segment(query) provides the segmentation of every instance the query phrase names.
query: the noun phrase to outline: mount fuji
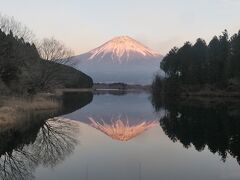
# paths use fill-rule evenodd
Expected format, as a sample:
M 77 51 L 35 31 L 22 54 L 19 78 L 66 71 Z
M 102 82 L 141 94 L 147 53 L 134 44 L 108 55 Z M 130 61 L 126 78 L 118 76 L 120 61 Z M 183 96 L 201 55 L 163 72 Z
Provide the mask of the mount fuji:
M 112 83 L 119 82 L 131 84 L 137 84 L 146 85 L 151 83 L 154 75 L 156 73 L 159 71 L 159 67 L 162 56 L 156 52 L 145 46 L 139 42 L 128 36 L 120 36 L 114 38 L 102 45 L 95 49 L 94 49 L 87 53 L 73 57 L 70 61 L 70 64 L 77 69 L 82 71 L 92 77 L 95 83 Z

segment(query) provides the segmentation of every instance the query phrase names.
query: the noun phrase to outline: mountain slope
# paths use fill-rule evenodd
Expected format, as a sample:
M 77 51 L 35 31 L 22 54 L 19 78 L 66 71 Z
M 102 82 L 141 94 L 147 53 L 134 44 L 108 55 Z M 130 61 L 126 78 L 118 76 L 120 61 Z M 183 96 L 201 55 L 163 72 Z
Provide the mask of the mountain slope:
M 74 67 L 88 74 L 93 78 L 94 82 L 111 83 L 116 82 L 120 82 L 132 84 L 150 84 L 153 78 L 153 74 L 159 70 L 159 66 L 162 56 L 139 42 L 127 36 L 120 36 L 116 37 L 100 46 L 92 50 L 87 53 L 77 56 L 73 57 L 70 64 L 74 64 Z
M 141 44 L 141 43 L 127 36 L 122 36 L 114 38 L 101 46 L 91 51 L 90 52 L 91 56 L 87 59 L 90 60 L 103 60 L 110 55 L 110 56 L 113 61 L 116 60 L 116 62 L 120 64 L 125 62 L 129 62 L 131 59 L 136 58 L 135 56 L 137 55 L 146 57 L 150 57 L 154 58 L 160 56 L 157 53 Z

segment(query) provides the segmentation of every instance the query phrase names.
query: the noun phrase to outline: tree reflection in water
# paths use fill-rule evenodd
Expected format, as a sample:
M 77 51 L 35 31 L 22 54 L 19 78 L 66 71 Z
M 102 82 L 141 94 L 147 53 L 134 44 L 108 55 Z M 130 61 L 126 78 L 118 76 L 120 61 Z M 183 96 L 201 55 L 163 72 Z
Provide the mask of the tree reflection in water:
M 34 142 L 32 150 L 33 150 L 33 154 L 37 154 L 38 158 L 42 160 L 42 164 L 45 166 L 49 166 L 53 167 L 62 161 L 64 161 L 65 157 L 72 153 L 74 149 L 78 142 L 77 139 L 76 135 L 78 134 L 79 127 L 77 122 L 60 118 L 54 118 L 49 120 L 48 120 L 40 130 L 35 142 Z
M 60 163 L 69 155 L 73 152 L 75 147 L 78 143 L 77 136 L 79 127 L 77 122 L 64 119 L 60 118 L 53 118 L 46 121 L 38 127 L 38 131 L 32 131 L 31 126 L 28 130 L 28 132 L 25 131 L 23 136 L 22 134 L 15 130 L 11 130 L 7 132 L 0 134 L 1 144 L 8 144 L 5 149 L 0 147 L 0 177 L 5 180 L 19 180 L 34 179 L 33 172 L 37 166 L 41 165 L 49 167 L 53 167 Z M 12 147 L 9 147 L 9 142 L 11 142 Z M 2 142 L 7 140 L 7 143 Z M 5 138 L 10 137 L 11 139 Z
M 169 100 L 165 101 L 161 101 L 160 99 L 153 99 L 153 104 L 156 110 L 158 111 L 162 109 L 166 110 L 165 116 L 160 119 L 160 124 L 163 130 L 168 137 L 174 142 L 178 141 L 182 143 L 185 148 L 189 148 L 192 144 L 197 151 L 203 151 L 207 145 L 209 150 L 213 153 L 218 153 L 221 158 L 225 163 L 228 155 L 235 157 L 240 165 L 240 102 L 219 101 L 214 103 L 210 101 L 205 102 L 201 101 L 184 101 L 182 100 L 177 102 Z

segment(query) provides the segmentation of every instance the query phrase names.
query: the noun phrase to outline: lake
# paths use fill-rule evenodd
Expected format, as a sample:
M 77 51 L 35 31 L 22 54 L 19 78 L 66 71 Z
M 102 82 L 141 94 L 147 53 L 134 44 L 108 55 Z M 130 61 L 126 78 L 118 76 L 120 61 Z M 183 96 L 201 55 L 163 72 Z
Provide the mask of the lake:
M 180 100 L 164 98 L 152 98 L 150 94 L 142 92 L 134 92 L 130 93 L 113 91 L 108 93 L 98 93 L 93 95 L 89 93 L 66 93 L 63 98 L 63 110 L 50 118 L 35 116 L 29 116 L 33 119 L 40 118 L 39 122 L 26 125 L 21 129 L 0 133 L 0 161 L 1 179 L 67 180 L 140 180 L 199 180 L 240 179 L 240 107 L 238 101 L 213 99 L 205 101 L 200 99 L 194 100 Z

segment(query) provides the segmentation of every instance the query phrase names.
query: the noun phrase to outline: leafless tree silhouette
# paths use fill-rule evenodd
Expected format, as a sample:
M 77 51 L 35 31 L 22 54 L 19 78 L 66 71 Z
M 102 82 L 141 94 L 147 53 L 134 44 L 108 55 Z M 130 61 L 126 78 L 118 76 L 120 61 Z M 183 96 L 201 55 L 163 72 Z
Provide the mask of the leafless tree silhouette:
M 12 17 L 9 17 L 5 15 L 1 15 L 0 13 L 0 29 L 7 34 L 11 33 L 10 32 L 10 30 L 13 34 L 13 35 L 18 37 L 19 38 L 23 38 L 25 42 L 29 42 L 31 43 L 35 41 L 35 36 L 31 30 L 26 26 L 16 20 Z
M 41 41 L 38 45 L 38 51 L 42 59 L 50 61 L 54 61 L 63 64 L 65 64 L 69 62 L 69 60 L 73 55 L 74 54 L 72 50 L 66 47 L 64 44 L 52 37 L 50 38 L 46 38 Z
M 51 87 L 56 87 L 62 84 L 59 80 L 59 74 L 64 74 L 63 70 L 60 66 L 60 64 L 67 65 L 71 65 L 71 61 L 70 60 L 73 55 L 73 51 L 65 46 L 64 44 L 57 40 L 52 37 L 53 38 L 46 38 L 39 42 L 36 46 L 41 59 L 46 60 L 44 61 L 38 61 L 39 65 L 36 67 L 42 67 L 37 70 L 38 73 L 33 73 L 32 79 L 34 79 L 32 81 L 36 82 L 40 85 L 39 89 L 51 89 Z

